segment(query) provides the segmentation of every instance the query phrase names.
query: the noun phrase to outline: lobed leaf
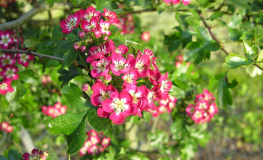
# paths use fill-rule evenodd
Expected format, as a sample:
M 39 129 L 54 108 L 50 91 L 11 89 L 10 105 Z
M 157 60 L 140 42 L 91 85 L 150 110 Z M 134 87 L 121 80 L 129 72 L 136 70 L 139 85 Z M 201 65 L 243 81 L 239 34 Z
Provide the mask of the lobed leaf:
M 95 129 L 99 131 L 107 131 L 111 129 L 112 129 L 112 123 L 110 119 L 106 118 L 99 117 L 97 114 L 97 111 L 95 107 L 93 107 L 89 109 L 88 114 L 88 120 L 91 126 Z

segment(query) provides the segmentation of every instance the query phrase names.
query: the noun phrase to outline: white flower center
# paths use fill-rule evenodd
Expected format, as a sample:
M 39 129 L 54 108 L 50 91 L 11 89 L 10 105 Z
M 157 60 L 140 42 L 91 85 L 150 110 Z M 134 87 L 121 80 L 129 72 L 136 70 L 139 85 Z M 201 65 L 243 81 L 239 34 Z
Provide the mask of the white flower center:
M 205 109 L 206 108 L 206 104 L 204 103 L 200 103 L 199 108 L 201 109 Z
M 153 103 L 155 96 L 154 92 L 151 92 L 149 93 L 147 98 L 148 98 L 149 103 Z
M 116 114 L 118 114 L 128 109 L 128 107 L 130 106 L 126 105 L 126 100 L 124 99 L 114 98 L 112 103 L 110 104 L 112 108 L 113 109 L 114 109 Z
M 101 90 L 100 93 L 101 94 L 100 101 L 101 102 L 108 98 L 110 98 L 111 91 L 105 91 Z
M 123 69 L 124 68 L 124 64 L 125 62 L 121 60 L 117 61 L 114 61 L 116 70 L 118 71 Z
M 4 83 L 0 85 L 0 89 L 3 90 L 7 90 L 7 85 L 8 84 Z
M 126 74 L 128 75 L 124 76 L 124 80 L 131 84 L 133 84 L 134 75 L 132 74 Z
M 67 27 L 69 30 L 70 30 L 74 28 L 76 25 L 76 21 L 78 20 L 74 20 L 76 19 L 72 17 L 68 20 Z
M 21 61 L 25 63 L 27 61 L 28 57 L 26 54 L 22 54 L 20 57 Z
M 167 91 L 168 84 L 167 83 L 168 81 L 167 80 L 163 80 L 161 83 L 161 85 L 160 89 L 162 92 Z
M 142 60 L 140 60 L 136 63 L 135 68 L 138 68 L 140 70 L 138 71 L 143 71 L 145 67 L 144 66 L 144 61 Z
M 11 41 L 10 40 L 9 36 L 3 36 L 2 39 L 1 44 L 7 44 Z
M 13 69 L 7 68 L 7 70 L 5 74 L 6 74 L 6 76 L 10 78 L 13 77 L 15 71 Z
M 104 72 L 105 71 L 108 64 L 109 63 L 105 60 L 104 59 L 100 60 L 97 64 L 97 69 L 99 73 Z

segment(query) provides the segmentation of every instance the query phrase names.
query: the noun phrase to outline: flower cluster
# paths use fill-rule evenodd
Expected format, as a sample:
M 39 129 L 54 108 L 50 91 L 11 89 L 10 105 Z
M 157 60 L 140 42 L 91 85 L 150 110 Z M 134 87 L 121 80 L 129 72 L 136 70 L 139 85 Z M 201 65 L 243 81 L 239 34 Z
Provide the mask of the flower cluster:
M 131 14 L 127 14 L 127 15 L 124 16 L 126 17 L 120 17 L 119 20 L 120 22 L 115 25 L 121 30 L 121 33 L 122 35 L 131 33 L 132 35 L 134 32 L 134 25 L 135 23 Z
M 86 134 L 88 138 L 87 139 L 82 147 L 79 152 L 80 157 L 81 156 L 87 154 L 85 153 L 92 154 L 97 154 L 103 152 L 110 144 L 110 138 L 106 137 L 103 137 L 103 132 L 99 133 L 98 134 L 95 130 L 91 130 Z
M 58 103 L 54 104 L 54 106 L 42 106 L 42 113 L 48 116 L 52 116 L 50 117 L 54 118 L 58 116 L 66 113 L 67 106 L 60 105 L 62 104 L 60 102 L 56 102 Z
M 171 112 L 176 105 L 177 99 L 174 97 L 170 95 L 169 95 L 167 100 L 160 100 L 159 102 L 160 106 L 158 106 L 157 105 L 156 110 L 152 111 L 149 112 L 151 113 L 153 117 L 158 117 L 160 113 L 161 114 L 162 114 L 166 112 L 166 110 L 169 114 Z
M 16 80 L 20 77 L 17 73 L 19 68 L 15 65 L 16 63 L 21 64 L 25 67 L 29 66 L 29 61 L 33 61 L 35 57 L 31 55 L 19 53 L 15 54 L 10 54 L 6 53 L 2 52 L 4 53 L 0 53 L 0 75 L 3 79 L 3 80 L 0 84 L 0 94 L 4 95 L 8 92 L 13 92 L 13 88 L 11 86 L 12 80 Z M 3 49 L 13 49 L 18 47 L 19 40 L 17 39 L 15 31 L 11 30 L 7 30 L 3 31 L 0 31 L 0 47 Z M 23 40 L 21 37 L 20 41 L 22 44 Z
M 181 0 L 163 0 L 164 2 L 168 4 L 173 3 L 171 4 L 176 4 L 180 3 Z M 182 3 L 185 5 L 189 5 L 191 1 L 192 0 L 182 0 Z
M 142 40 L 148 42 L 150 39 L 150 35 L 149 31 L 145 31 L 147 32 L 142 33 L 141 38 Z
M 13 3 L 17 0 L 0 0 L 0 6 L 2 6 L 6 8 L 8 5 L 8 4 Z
M 107 36 L 111 35 L 110 26 L 119 22 L 117 18 L 117 14 L 115 12 L 108 10 L 105 8 L 102 13 L 96 10 L 94 7 L 90 6 L 86 10 L 82 9 L 76 12 L 72 15 L 70 15 L 65 19 L 60 22 L 60 25 L 62 29 L 62 33 L 69 34 L 74 28 L 81 27 L 80 29 L 86 33 L 90 33 L 88 32 L 94 33 L 95 37 L 98 38 L 102 35 L 107 35 Z M 107 20 L 103 20 L 103 18 L 101 18 L 101 14 L 105 19 Z M 80 37 L 84 37 L 82 32 L 82 34 L 80 34 Z
M 184 62 L 183 57 L 182 55 L 178 55 L 176 58 L 176 60 L 175 64 L 176 68 L 177 68 L 181 67 L 183 62 Z M 188 62 L 186 64 L 188 68 L 190 66 L 191 62 Z
M 52 81 L 51 77 L 49 76 L 51 75 L 43 75 L 41 78 L 41 80 L 44 86 L 45 85 L 48 83 L 51 83 Z
M 218 109 L 215 103 L 214 104 L 215 99 L 213 96 L 212 92 L 211 94 L 207 89 L 204 89 L 203 94 L 198 94 L 196 95 L 195 104 L 189 104 L 187 108 L 186 109 L 187 114 L 198 124 L 206 122 L 209 122 L 214 115 L 218 113 Z
M 6 122 L 2 122 L 1 124 L 0 122 L 0 130 L 5 131 L 8 133 L 11 133 L 13 131 L 13 127 Z
M 23 159 L 24 160 L 46 160 L 49 154 L 47 151 L 45 151 L 39 150 L 35 148 L 30 152 L 32 153 L 24 153 L 22 157 Z

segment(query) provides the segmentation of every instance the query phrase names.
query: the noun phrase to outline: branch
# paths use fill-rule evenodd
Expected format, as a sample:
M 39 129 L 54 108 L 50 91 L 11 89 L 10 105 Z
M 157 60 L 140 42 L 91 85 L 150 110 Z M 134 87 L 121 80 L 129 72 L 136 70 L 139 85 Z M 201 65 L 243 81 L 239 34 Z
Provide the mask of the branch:
M 31 50 L 16 50 L 6 49 L 2 49 L 2 52 L 11 53 L 22 53 L 29 54 L 40 57 L 41 58 L 47 58 L 57 60 L 63 62 L 64 62 L 64 59 L 57 57 L 43 54 L 35 52 L 29 51 Z
M 221 49 L 225 52 L 226 55 L 229 55 L 229 53 L 225 50 L 221 44 L 221 43 L 214 35 L 211 30 L 211 27 L 208 26 L 204 19 L 203 15 L 199 12 L 199 15 L 205 27 L 208 29 L 209 33 L 213 39 L 221 45 Z M 262 69 L 258 64 L 252 64 L 261 70 L 263 71 L 263 67 Z
M 42 3 L 39 7 L 31 9 L 31 10 L 23 15 L 17 19 L 13 21 L 8 22 L 0 25 L 0 30 L 13 29 L 14 29 L 19 27 L 31 19 L 37 14 L 43 11 L 51 9 L 68 9 L 70 8 L 69 5 L 61 3 L 54 3 L 54 6 L 51 8 L 49 8 L 49 5 L 43 4 Z

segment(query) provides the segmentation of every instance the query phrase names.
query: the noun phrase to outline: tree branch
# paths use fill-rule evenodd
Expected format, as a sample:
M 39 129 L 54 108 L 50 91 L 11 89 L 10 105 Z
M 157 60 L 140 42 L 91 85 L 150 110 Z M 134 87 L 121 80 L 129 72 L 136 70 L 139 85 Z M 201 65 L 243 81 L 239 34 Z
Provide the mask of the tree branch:
M 221 43 L 214 35 L 211 30 L 211 27 L 208 26 L 204 19 L 203 14 L 202 16 L 201 12 L 199 12 L 199 15 L 205 27 L 208 29 L 209 33 L 213 39 L 221 45 L 221 49 L 225 52 L 226 55 L 229 55 L 229 53 L 225 50 L 221 44 Z M 258 64 L 252 64 L 261 70 L 263 71 L 263 67 L 262 69 Z
M 33 52 L 29 50 L 16 50 L 6 49 L 2 49 L 2 52 L 9 53 L 14 53 L 12 54 L 16 53 L 20 53 L 29 54 L 40 57 L 41 58 L 47 58 L 57 60 L 63 62 L 64 62 L 64 59 L 57 57 L 43 54 L 35 52 Z
M 49 5 L 43 4 L 42 3 L 39 7 L 31 9 L 31 10 L 23 15 L 17 19 L 13 21 L 8 22 L 0 25 L 0 30 L 13 29 L 20 27 L 22 25 L 31 19 L 37 14 L 43 11 L 51 9 L 68 9 L 70 8 L 69 5 L 61 3 L 54 3 L 53 7 L 51 8 L 49 8 Z

